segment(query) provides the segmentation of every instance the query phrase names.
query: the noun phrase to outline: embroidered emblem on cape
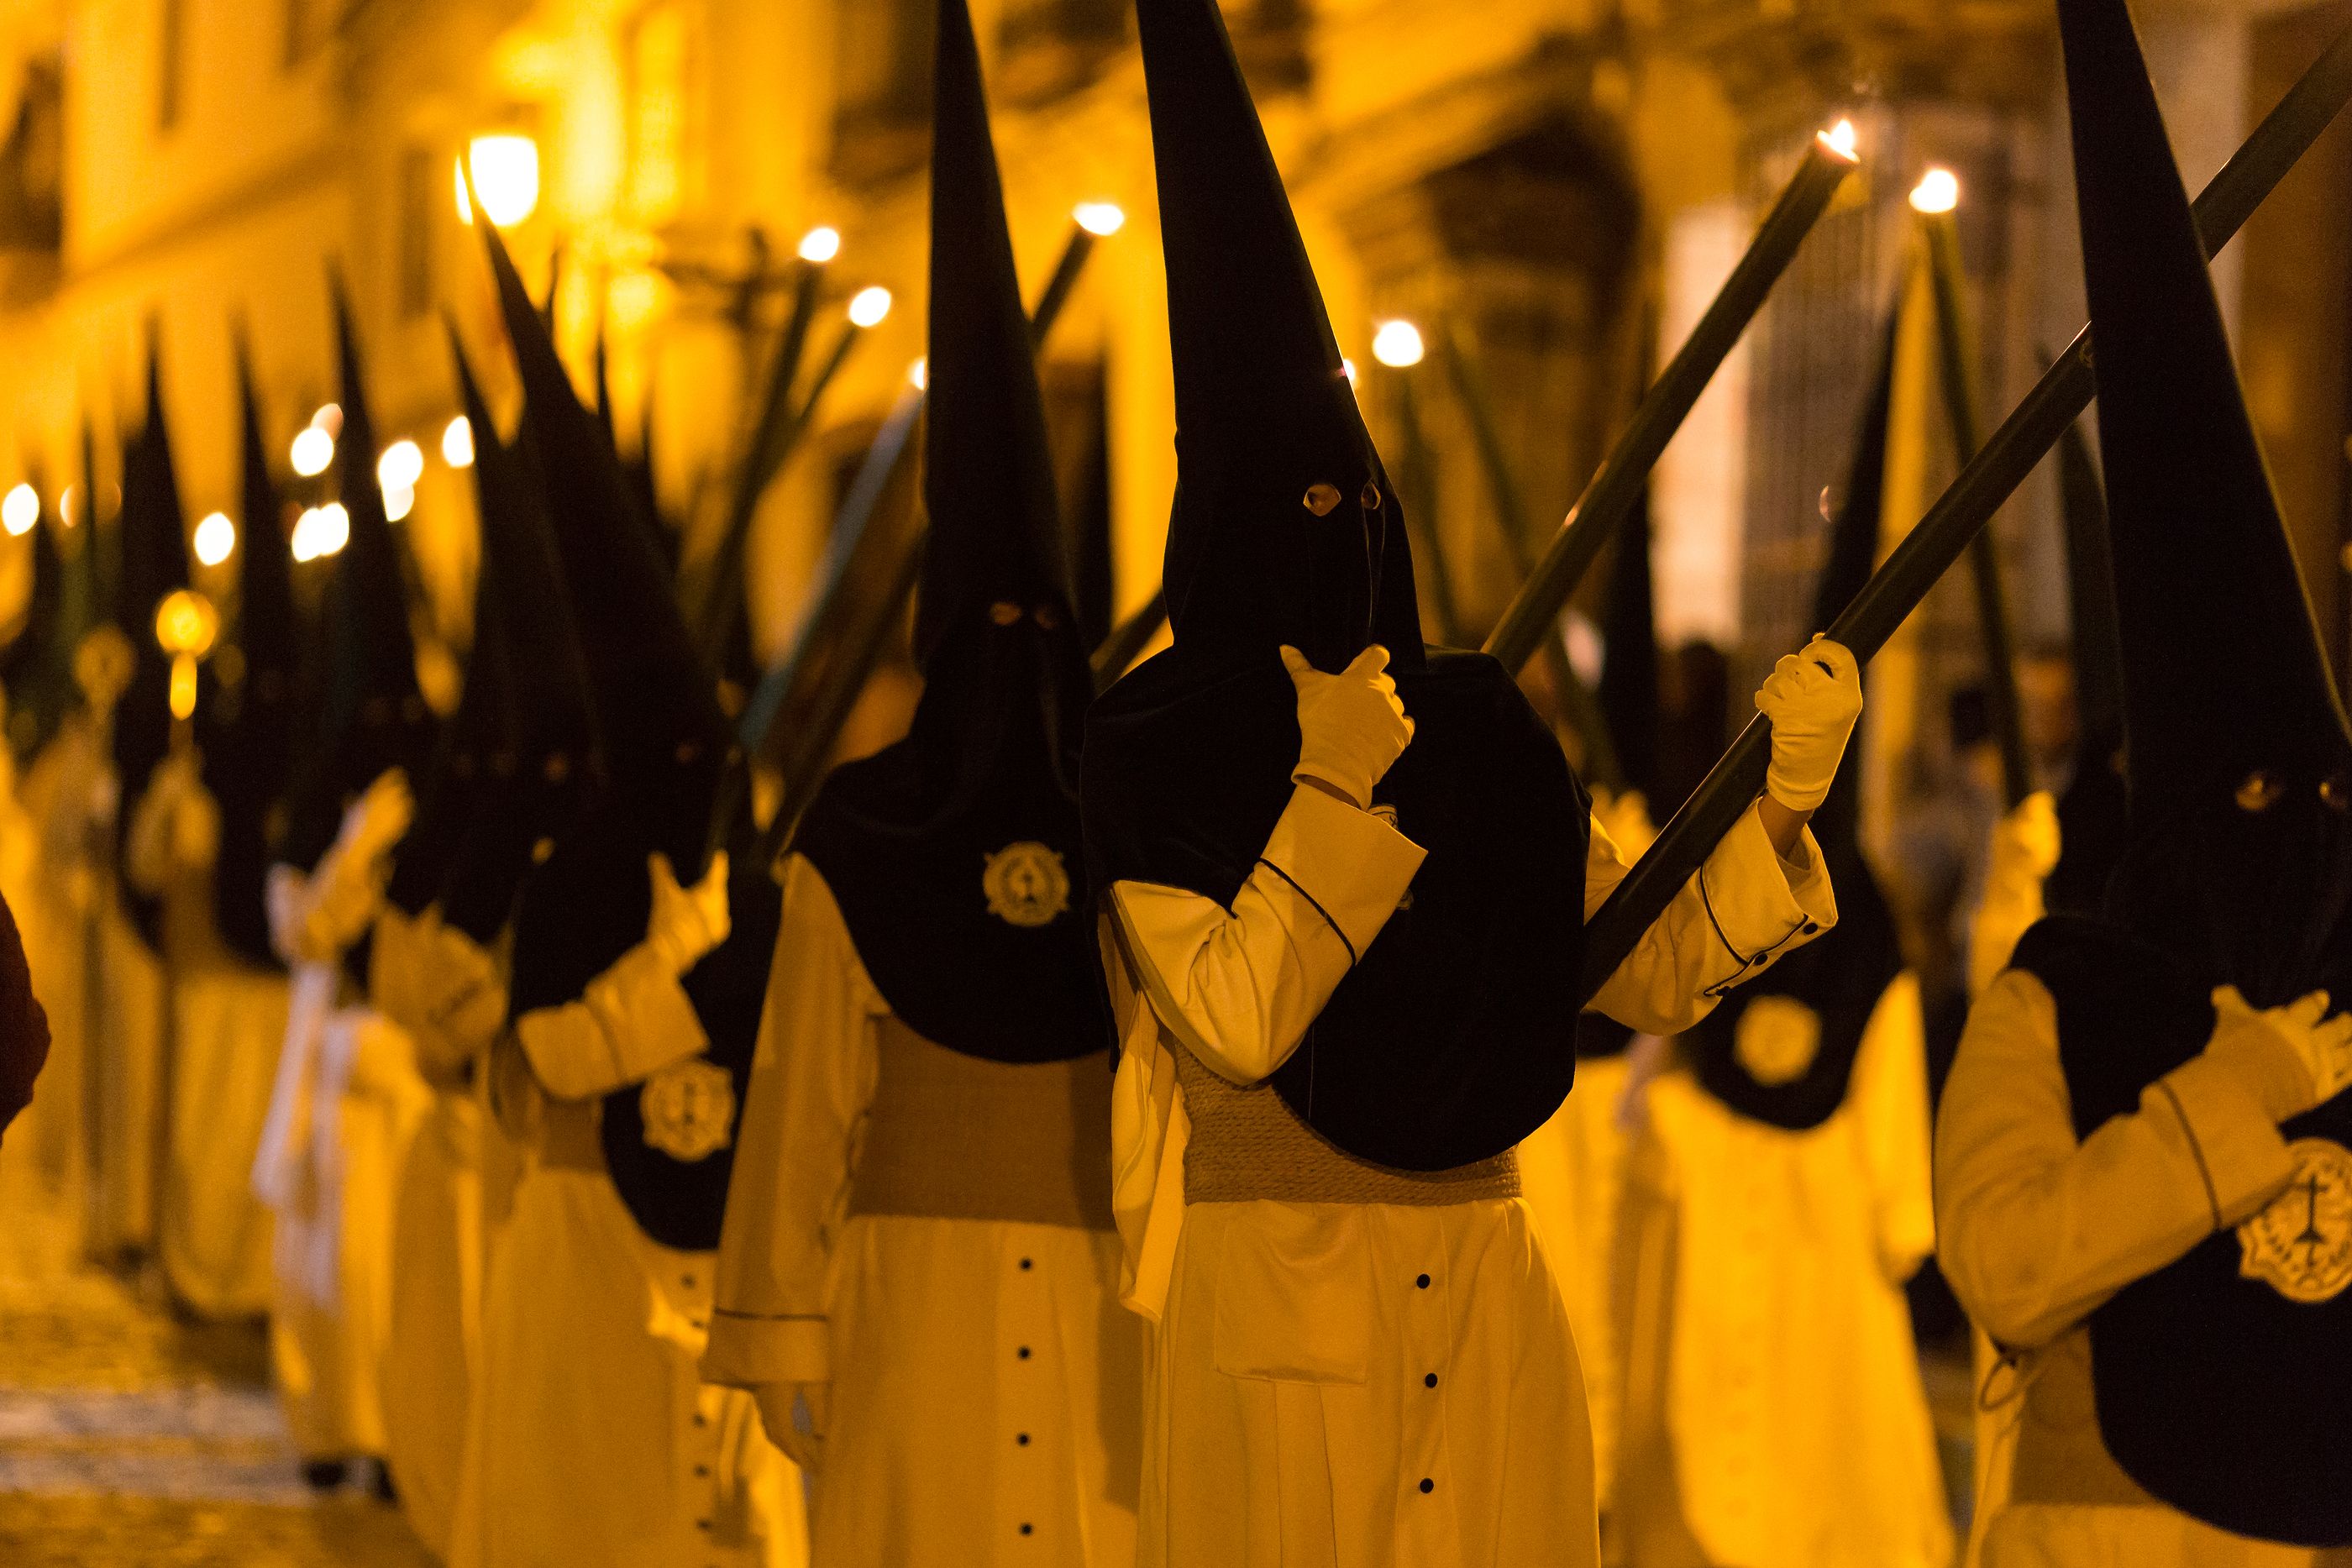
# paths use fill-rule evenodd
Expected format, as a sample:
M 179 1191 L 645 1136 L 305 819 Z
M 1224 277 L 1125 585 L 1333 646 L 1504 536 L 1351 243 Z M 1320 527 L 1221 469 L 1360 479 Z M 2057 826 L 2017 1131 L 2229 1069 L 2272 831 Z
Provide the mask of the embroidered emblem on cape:
M 1791 1082 L 1804 1075 L 1817 1055 L 1821 1039 L 1821 1018 L 1811 1008 L 1789 996 L 1768 995 L 1756 998 L 1745 1008 L 1735 1029 L 1734 1053 L 1740 1066 L 1761 1085 L 1777 1086 Z
M 695 1058 L 663 1070 L 646 1082 L 639 1098 L 644 1143 L 661 1153 L 683 1163 L 698 1163 L 730 1145 L 736 1106 L 734 1084 L 727 1071 L 706 1058 Z
M 2263 1281 L 2290 1301 L 2314 1304 L 2331 1300 L 2352 1284 L 2352 1152 L 2326 1138 L 2304 1138 L 2288 1145 L 2295 1174 L 2283 1194 L 2236 1230 L 2242 1247 L 2241 1276 Z
M 1019 841 L 987 857 L 982 883 L 991 914 L 1017 927 L 1034 928 L 1049 925 L 1068 909 L 1070 887 L 1063 856 L 1044 843 Z

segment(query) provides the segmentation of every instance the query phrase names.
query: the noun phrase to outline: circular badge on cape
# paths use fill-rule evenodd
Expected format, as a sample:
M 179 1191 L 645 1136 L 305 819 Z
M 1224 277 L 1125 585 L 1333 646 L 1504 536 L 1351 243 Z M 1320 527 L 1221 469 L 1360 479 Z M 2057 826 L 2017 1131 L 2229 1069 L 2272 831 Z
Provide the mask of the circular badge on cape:
M 2288 1186 L 2273 1202 L 2238 1228 L 2242 1277 L 2261 1280 L 2290 1301 L 2312 1304 L 2331 1300 L 2352 1284 L 2352 1152 L 2326 1138 L 2304 1138 L 2288 1145 L 2294 1173 Z
M 1070 883 L 1062 855 L 1044 843 L 1019 841 L 987 857 L 982 883 L 990 914 L 1017 927 L 1034 928 L 1048 925 L 1069 908 Z
M 726 1070 L 702 1056 L 667 1067 L 646 1081 L 640 1092 L 640 1113 L 646 1145 L 682 1163 L 696 1163 L 729 1146 L 737 1103 L 733 1081 Z
M 1819 1051 L 1822 1023 L 1816 1010 L 1792 997 L 1779 995 L 1756 996 L 1743 1010 L 1735 1028 L 1734 1052 L 1739 1065 L 1758 1082 L 1771 1088 L 1792 1082 L 1805 1075 Z

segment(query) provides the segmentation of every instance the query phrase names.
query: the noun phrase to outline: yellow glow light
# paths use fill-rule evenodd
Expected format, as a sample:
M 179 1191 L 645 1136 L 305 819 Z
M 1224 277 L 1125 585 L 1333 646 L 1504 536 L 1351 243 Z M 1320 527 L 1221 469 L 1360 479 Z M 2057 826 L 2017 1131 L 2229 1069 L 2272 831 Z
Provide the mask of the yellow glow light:
M 1948 169 L 1939 166 L 1928 168 L 1908 196 L 1910 205 L 1922 214 L 1939 214 L 1953 212 L 1960 200 L 1960 184 L 1955 174 Z
M 228 559 L 236 546 L 236 531 L 234 522 L 224 513 L 216 511 L 201 519 L 194 531 L 193 540 L 194 552 L 199 561 L 206 567 L 217 567 Z
M 1343 358 L 1342 364 L 1343 373 L 1352 387 L 1359 385 L 1359 372 L 1357 365 L 1352 359 Z
M 1422 363 L 1425 350 L 1422 334 L 1413 323 L 1402 319 L 1392 319 L 1379 324 L 1373 344 L 1374 358 L 1383 366 L 1399 369 L 1407 368 Z
M 918 359 L 910 367 L 908 377 L 909 383 L 919 391 L 928 391 L 928 356 Z
M 310 477 L 322 474 L 332 464 L 335 449 L 335 438 L 325 430 L 314 424 L 305 428 L 294 438 L 289 455 L 292 467 L 298 476 Z
M 219 628 L 218 612 L 205 595 L 184 588 L 170 593 L 158 604 L 153 630 L 160 648 L 169 653 L 200 658 L 210 653 Z
M 530 137 L 516 133 L 501 133 L 475 137 L 455 172 L 455 185 L 460 218 L 470 226 L 474 219 L 467 195 L 467 174 L 470 172 L 474 195 L 495 226 L 507 229 L 528 219 L 536 209 L 541 193 L 540 150 Z
M 386 448 L 380 456 L 377 470 L 378 482 L 388 491 L 402 488 L 413 488 L 425 471 L 425 459 L 422 450 L 415 441 L 403 438 Z
M 395 523 L 404 520 L 414 510 L 415 493 L 411 486 L 383 487 L 383 497 L 387 520 Z
M 1074 211 L 1074 221 L 1086 232 L 1097 237 L 1108 237 L 1119 232 L 1126 221 L 1126 214 L 1116 203 L 1097 201 L 1080 204 Z
M 310 423 L 311 426 L 321 430 L 331 436 L 339 439 L 341 433 L 343 415 L 339 404 L 329 402 L 315 411 Z
M 341 503 L 331 503 L 324 507 L 307 509 L 299 517 L 291 540 L 291 553 L 297 561 L 307 562 L 336 554 L 347 545 L 349 538 L 349 517 L 347 509 Z
M 877 285 L 862 290 L 853 298 L 848 308 L 848 316 L 853 324 L 862 329 L 870 329 L 878 325 L 890 314 L 894 298 L 887 288 Z
M 445 462 L 451 467 L 462 469 L 470 466 L 476 459 L 476 451 L 469 419 L 462 414 L 453 418 L 445 428 L 441 435 L 440 450 Z
M 1818 140 L 1822 147 L 1848 162 L 1859 162 L 1858 132 L 1851 119 L 1841 119 L 1834 126 L 1819 133 Z
M 69 529 L 77 526 L 80 495 L 79 487 L 68 484 L 61 493 L 59 499 L 60 523 L 63 528 Z
M 842 236 L 837 229 L 828 225 L 821 225 L 809 231 L 801 240 L 796 253 L 802 260 L 815 265 L 828 264 L 836 258 L 842 247 Z
M 0 523 L 10 536 L 21 537 L 28 533 L 37 524 L 41 512 L 41 503 L 38 495 L 29 484 L 21 483 L 7 492 L 4 499 L 0 499 Z

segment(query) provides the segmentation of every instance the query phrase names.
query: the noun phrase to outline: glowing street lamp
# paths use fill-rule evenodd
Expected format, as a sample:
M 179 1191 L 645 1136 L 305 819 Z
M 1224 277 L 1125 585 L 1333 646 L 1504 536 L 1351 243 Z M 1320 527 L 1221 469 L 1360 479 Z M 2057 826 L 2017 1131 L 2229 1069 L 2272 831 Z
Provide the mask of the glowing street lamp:
M 415 441 L 404 438 L 395 442 L 380 455 L 376 471 L 379 483 L 388 493 L 394 490 L 413 488 L 425 473 L 425 459 L 422 450 Z
M 440 449 L 444 461 L 453 468 L 463 469 L 470 466 L 476 461 L 476 448 L 469 419 L 461 413 L 451 419 L 442 433 Z
M 291 465 L 298 476 L 313 477 L 324 473 L 333 461 L 336 439 L 326 430 L 315 423 L 305 428 L 294 437 L 289 455 Z
M 217 567 L 228 559 L 235 549 L 237 538 L 236 525 L 225 513 L 215 511 L 202 519 L 194 532 L 193 542 L 194 552 L 200 563 L 206 567 Z
M 6 493 L 5 498 L 0 498 L 0 523 L 11 537 L 21 537 L 28 533 L 38 522 L 41 513 L 41 503 L 37 492 L 27 483 L 20 483 Z
M 308 562 L 338 554 L 349 542 L 349 511 L 340 503 L 330 503 L 325 506 L 307 509 L 299 517 L 290 542 L 290 552 L 297 562 Z
M 1379 324 L 1374 339 L 1373 351 L 1376 361 L 1386 368 L 1405 369 L 1420 364 L 1424 358 L 1425 347 L 1422 333 L 1412 322 L 1402 319 L 1391 319 Z
M 528 219 L 536 209 L 541 187 L 538 145 L 530 137 L 517 133 L 499 133 L 475 137 L 454 172 L 457 200 L 461 218 L 469 227 L 473 222 L 472 203 L 468 201 L 467 178 L 470 173 L 473 196 L 497 228 L 509 228 Z
M 850 321 L 860 329 L 870 329 L 881 324 L 890 314 L 893 305 L 893 296 L 888 288 L 873 285 L 862 290 L 850 300 L 847 311 Z
M 843 243 L 841 233 L 831 225 L 821 225 L 809 231 L 801 240 L 797 249 L 798 258 L 814 266 L 824 266 L 838 257 Z

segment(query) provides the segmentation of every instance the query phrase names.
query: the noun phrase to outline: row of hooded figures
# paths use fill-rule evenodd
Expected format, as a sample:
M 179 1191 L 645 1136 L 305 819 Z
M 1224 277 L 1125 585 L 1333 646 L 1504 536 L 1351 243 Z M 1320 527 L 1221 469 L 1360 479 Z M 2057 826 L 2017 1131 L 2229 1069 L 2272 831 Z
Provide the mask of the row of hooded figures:
M 316 737 L 297 746 L 283 704 L 297 654 L 284 560 L 246 549 L 238 692 L 207 684 L 174 732 L 168 659 L 86 653 L 80 674 L 119 697 L 68 714 L 27 771 L 14 841 L 82 839 L 110 768 L 144 786 L 121 813 L 119 899 L 52 841 L 2 866 L 60 1043 L 86 1054 L 99 1133 L 165 1107 L 167 1137 L 110 1141 L 89 1209 L 98 1247 L 151 1236 L 176 1298 L 208 1315 L 265 1311 L 290 1431 L 319 1473 L 379 1456 L 419 1537 L 451 1564 L 1517 1565 L 1941 1565 L 1958 1549 L 1902 1284 L 1932 1251 L 1976 1329 L 1975 1559 L 1990 1565 L 2316 1563 L 2351 1542 L 2352 1026 L 2326 996 L 2352 967 L 2352 745 L 2252 434 L 2192 222 L 2122 0 L 2061 0 L 2110 520 L 2082 540 L 2105 619 L 2076 629 L 2086 733 L 2061 807 L 2032 796 L 2001 823 L 1976 936 L 1977 995 L 1930 1133 L 1920 993 L 1858 841 L 1850 741 L 1864 698 L 1854 653 L 1818 637 L 1756 694 L 1771 738 L 1764 787 L 1589 999 L 1573 986 L 1592 916 L 1652 837 L 1638 800 L 1590 796 L 1500 663 L 1424 645 L 1404 521 L 1354 400 L 1276 170 L 1213 0 L 1139 0 L 1182 444 L 1165 581 L 1174 642 L 1097 696 L 1071 612 L 1043 417 L 968 16 L 941 0 L 917 707 L 906 739 L 830 774 L 774 864 L 758 852 L 724 716 L 631 484 L 485 223 L 525 413 L 501 442 L 467 376 L 485 546 L 473 655 L 455 719 L 433 737 L 383 514 L 356 503 L 328 601 Z M 1874 569 L 1888 399 L 1872 398 L 1818 600 L 1828 626 Z M 170 465 L 158 412 L 126 465 L 123 596 L 143 608 L 172 586 L 173 556 L 134 532 Z M 344 451 L 373 453 L 347 327 Z M 140 1035 L 170 1041 L 168 1075 L 121 1067 Z M 247 397 L 254 517 L 276 516 Z

